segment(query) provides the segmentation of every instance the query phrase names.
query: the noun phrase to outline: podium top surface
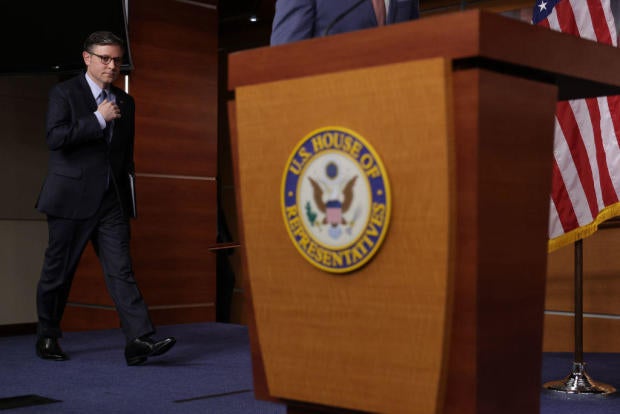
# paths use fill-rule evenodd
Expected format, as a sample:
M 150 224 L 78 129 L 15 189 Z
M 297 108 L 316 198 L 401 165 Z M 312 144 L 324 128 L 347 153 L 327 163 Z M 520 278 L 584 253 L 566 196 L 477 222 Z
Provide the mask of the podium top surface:
M 415 21 L 318 38 L 272 47 L 265 47 L 229 54 L 228 90 L 242 86 L 365 67 L 395 63 L 411 60 L 441 57 L 450 59 L 455 70 L 481 68 L 558 85 L 560 99 L 620 94 L 620 52 L 617 48 L 535 26 L 496 14 L 477 10 L 421 18 Z

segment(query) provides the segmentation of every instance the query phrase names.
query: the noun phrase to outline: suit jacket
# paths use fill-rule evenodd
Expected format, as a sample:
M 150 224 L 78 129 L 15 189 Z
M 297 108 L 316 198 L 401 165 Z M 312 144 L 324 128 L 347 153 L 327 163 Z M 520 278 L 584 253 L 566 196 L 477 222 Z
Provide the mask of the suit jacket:
M 276 45 L 310 38 L 323 36 L 325 31 L 337 17 L 355 4 L 359 0 L 277 0 L 276 9 L 272 28 L 271 45 Z M 334 34 L 375 27 L 378 25 L 371 0 L 367 0 L 349 13 L 329 30 L 329 34 Z M 391 0 L 387 12 L 386 23 L 391 24 L 419 18 L 419 0 Z
M 93 216 L 100 205 L 108 186 L 113 186 L 118 194 L 124 214 L 128 216 L 130 212 L 130 197 L 128 175 L 134 171 L 133 153 L 134 143 L 134 122 L 135 106 L 133 98 L 120 89 L 112 86 L 111 90 L 121 111 L 121 118 L 115 119 L 111 142 L 106 139 L 94 114 L 98 107 L 83 73 L 69 80 L 61 83 L 53 87 L 50 93 L 46 125 L 46 141 L 50 151 L 49 155 L 48 172 L 35 207 L 41 212 L 53 216 L 71 219 L 84 219 Z

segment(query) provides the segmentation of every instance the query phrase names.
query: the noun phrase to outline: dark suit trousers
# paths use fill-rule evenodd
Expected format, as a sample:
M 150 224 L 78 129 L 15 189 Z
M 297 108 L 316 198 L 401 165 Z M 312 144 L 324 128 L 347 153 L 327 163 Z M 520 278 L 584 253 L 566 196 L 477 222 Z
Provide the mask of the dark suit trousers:
M 149 317 L 147 307 L 136 284 L 132 267 L 129 247 L 130 241 L 130 232 L 128 220 L 122 215 L 119 202 L 113 186 L 107 192 L 95 216 L 85 220 L 74 220 L 48 216 L 49 239 L 37 292 L 38 328 L 38 336 L 58 337 L 62 336 L 60 325 L 74 275 L 81 256 L 90 239 L 102 266 L 108 291 L 114 302 L 119 315 L 123 332 L 128 340 L 154 333 L 154 329 Z

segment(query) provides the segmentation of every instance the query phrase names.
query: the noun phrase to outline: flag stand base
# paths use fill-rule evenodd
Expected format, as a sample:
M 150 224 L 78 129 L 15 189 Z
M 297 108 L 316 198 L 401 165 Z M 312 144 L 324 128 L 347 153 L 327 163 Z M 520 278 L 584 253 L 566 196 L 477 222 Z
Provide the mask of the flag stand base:
M 613 386 L 593 381 L 585 371 L 585 365 L 583 357 L 583 240 L 579 239 L 574 244 L 574 263 L 575 277 L 574 292 L 575 314 L 575 350 L 573 362 L 572 372 L 562 380 L 547 382 L 542 387 L 552 391 L 575 395 L 589 396 L 592 395 L 605 396 L 615 392 L 616 390 Z
M 574 362 L 572 371 L 568 376 L 561 380 L 548 382 L 543 385 L 544 388 L 553 391 L 573 394 L 592 395 L 607 395 L 615 392 L 616 390 L 613 386 L 593 381 L 589 376 L 585 370 L 585 363 L 578 362 Z

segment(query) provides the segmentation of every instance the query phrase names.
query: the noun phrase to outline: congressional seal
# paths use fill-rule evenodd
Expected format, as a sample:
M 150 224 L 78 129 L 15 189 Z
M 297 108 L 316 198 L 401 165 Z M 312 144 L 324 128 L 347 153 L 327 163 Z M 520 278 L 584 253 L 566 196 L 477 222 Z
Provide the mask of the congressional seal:
M 390 192 L 388 176 L 379 156 L 367 141 L 357 133 L 344 127 L 325 127 L 313 131 L 302 139 L 293 150 L 284 169 L 281 190 L 281 203 L 284 222 L 288 233 L 297 250 L 308 262 L 322 270 L 333 273 L 345 273 L 353 271 L 368 263 L 378 251 L 386 235 L 390 219 Z

